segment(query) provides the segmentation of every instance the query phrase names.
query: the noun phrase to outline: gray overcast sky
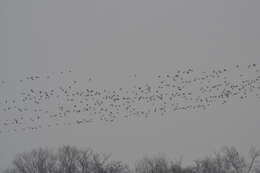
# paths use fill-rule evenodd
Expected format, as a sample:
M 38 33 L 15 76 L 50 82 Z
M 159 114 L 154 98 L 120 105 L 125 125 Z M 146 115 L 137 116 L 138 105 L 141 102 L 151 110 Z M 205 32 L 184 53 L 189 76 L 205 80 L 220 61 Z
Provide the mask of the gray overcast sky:
M 130 74 L 136 73 L 142 76 L 145 81 L 149 75 L 160 72 L 170 72 L 182 67 L 206 68 L 226 66 L 235 64 L 260 63 L 260 24 L 259 20 L 260 12 L 260 0 L 111 0 L 0 0 L 0 79 L 9 80 L 17 80 L 29 74 L 39 74 L 51 72 L 57 72 L 71 67 L 74 71 L 75 78 L 82 81 L 89 75 L 93 75 L 99 80 L 103 87 L 117 86 Z M 212 152 L 225 145 L 234 145 L 244 152 L 253 144 L 260 146 L 259 132 L 260 128 L 259 101 L 253 100 L 248 100 L 244 102 L 233 102 L 223 106 L 216 106 L 206 111 L 188 112 L 179 112 L 166 119 L 158 118 L 145 121 L 141 120 L 123 121 L 113 125 L 106 125 L 99 123 L 85 127 L 47 129 L 32 133 L 20 133 L 4 135 L 0 135 L 0 167 L 5 167 L 15 153 L 41 146 L 58 146 L 62 144 L 71 144 L 81 146 L 91 146 L 98 151 L 111 152 L 115 158 L 130 162 L 146 154 L 165 153 L 170 157 L 184 156 L 184 161 L 190 163 L 195 158 Z M 12 85 L 7 91 L 1 94 L 5 96 L 11 95 L 18 87 Z M 45 83 L 47 87 L 53 83 Z

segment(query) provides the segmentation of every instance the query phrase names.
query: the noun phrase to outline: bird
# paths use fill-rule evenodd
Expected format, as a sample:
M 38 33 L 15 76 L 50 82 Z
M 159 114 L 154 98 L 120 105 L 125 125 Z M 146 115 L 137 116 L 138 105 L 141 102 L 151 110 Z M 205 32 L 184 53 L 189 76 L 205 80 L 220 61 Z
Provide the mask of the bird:
M 12 128 L 16 133 L 19 129 L 24 131 L 24 129 L 33 131 L 41 129 L 41 127 L 49 127 L 65 125 L 77 125 L 89 123 L 96 121 L 104 121 L 108 123 L 113 123 L 120 118 L 143 117 L 147 119 L 151 113 L 162 116 L 169 115 L 173 111 L 192 111 L 198 109 L 202 111 L 208 109 L 212 106 L 218 104 L 222 105 L 236 99 L 247 100 L 252 94 L 259 98 L 258 92 L 260 88 L 258 80 L 260 80 L 258 65 L 253 63 L 246 65 L 248 71 L 242 71 L 242 65 L 235 65 L 235 69 L 224 67 L 211 69 L 207 71 L 203 70 L 197 70 L 193 68 L 184 69 L 171 73 L 170 72 L 157 74 L 152 81 L 145 81 L 144 84 L 133 84 L 127 87 L 118 86 L 118 88 L 110 89 L 104 87 L 100 89 L 81 86 L 80 81 L 73 79 L 67 79 L 65 70 L 60 73 L 58 81 L 69 80 L 66 84 L 57 82 L 56 87 L 39 89 L 36 87 L 18 91 L 16 100 L 11 97 L 3 101 L 1 106 L 4 116 L 9 121 L 5 121 L 0 128 L 2 134 L 7 129 Z M 30 75 L 25 77 L 28 81 L 19 80 L 19 82 L 25 84 L 30 81 L 39 82 L 45 79 L 38 76 Z M 12 114 L 22 117 L 19 119 L 12 119 L 4 115 Z M 92 82 L 92 77 L 86 79 L 86 82 Z M 50 81 L 51 75 L 47 75 L 46 79 Z M 75 120 L 75 116 L 84 118 Z M 72 69 L 67 71 L 72 74 Z M 254 72 L 251 76 L 247 74 Z M 232 78 L 236 76 L 236 81 Z M 48 121 L 41 121 L 44 119 Z M 62 121 L 69 121 L 66 123 Z

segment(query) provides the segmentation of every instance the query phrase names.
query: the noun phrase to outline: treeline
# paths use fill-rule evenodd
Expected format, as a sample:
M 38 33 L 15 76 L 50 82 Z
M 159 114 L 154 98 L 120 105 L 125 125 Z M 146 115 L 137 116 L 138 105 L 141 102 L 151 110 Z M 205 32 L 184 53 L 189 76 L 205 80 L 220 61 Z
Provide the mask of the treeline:
M 132 168 L 120 161 L 111 160 L 110 155 L 98 153 L 89 148 L 84 150 L 71 146 L 64 146 L 56 150 L 46 148 L 42 148 L 28 152 L 21 153 L 16 155 L 12 163 L 10 168 L 6 169 L 3 173 L 260 173 L 260 164 L 257 159 L 260 157 L 260 151 L 253 147 L 252 146 L 249 152 L 249 157 L 244 157 L 237 151 L 235 147 L 225 147 L 220 151 L 204 158 L 195 160 L 193 165 L 183 167 L 181 161 L 171 161 L 162 156 L 148 157 L 138 160 L 133 168 Z

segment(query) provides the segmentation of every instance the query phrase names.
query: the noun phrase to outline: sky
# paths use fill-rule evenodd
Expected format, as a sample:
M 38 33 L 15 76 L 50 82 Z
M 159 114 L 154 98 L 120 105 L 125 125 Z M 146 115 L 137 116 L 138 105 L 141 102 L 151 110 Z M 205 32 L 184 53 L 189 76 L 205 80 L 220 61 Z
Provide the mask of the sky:
M 229 67 L 235 64 L 260 63 L 260 31 L 259 12 L 260 0 L 161 0 L 73 0 L 0 0 L 0 79 L 12 82 L 31 74 L 40 74 L 55 73 L 69 68 L 73 69 L 73 78 L 79 80 L 84 85 L 88 77 L 95 77 L 96 87 L 111 88 L 128 84 L 126 78 L 132 74 L 138 74 L 139 80 L 149 82 L 149 78 L 157 73 L 170 72 L 183 68 L 192 67 L 199 69 L 207 69 L 225 66 Z M 177 158 L 182 156 L 185 163 L 191 163 L 194 159 L 211 153 L 226 145 L 235 145 L 241 152 L 246 153 L 252 144 L 260 147 L 259 129 L 260 131 L 259 100 L 249 99 L 243 102 L 239 101 L 231 102 L 225 105 L 217 105 L 205 111 L 181 112 L 176 112 L 164 118 L 156 117 L 146 120 L 124 120 L 112 124 L 96 123 L 81 127 L 64 127 L 45 129 L 35 132 L 21 132 L 0 135 L 0 168 L 5 168 L 10 162 L 16 153 L 43 146 L 56 147 L 67 144 L 83 147 L 91 147 L 95 150 L 112 154 L 114 158 L 130 163 L 144 156 L 159 153 L 165 153 L 168 157 Z M 9 97 L 21 88 L 16 85 L 11 85 L 0 92 L 2 97 Z M 55 85 L 54 81 L 38 84 L 47 87 Z

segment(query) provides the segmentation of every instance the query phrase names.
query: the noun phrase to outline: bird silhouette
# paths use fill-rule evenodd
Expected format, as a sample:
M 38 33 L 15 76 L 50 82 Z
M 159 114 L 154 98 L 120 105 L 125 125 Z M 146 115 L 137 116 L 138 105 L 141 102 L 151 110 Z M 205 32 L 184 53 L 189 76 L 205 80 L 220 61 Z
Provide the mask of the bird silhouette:
M 57 80 L 57 85 L 50 88 L 43 88 L 31 87 L 27 89 L 19 90 L 15 98 L 10 97 L 6 99 L 0 100 L 0 108 L 3 113 L 0 117 L 0 129 L 1 133 L 8 132 L 27 131 L 31 131 L 58 126 L 66 126 L 87 124 L 96 121 L 104 121 L 108 123 L 114 123 L 121 118 L 142 117 L 147 119 L 152 114 L 163 116 L 168 115 L 172 112 L 177 111 L 186 111 L 205 110 L 214 105 L 222 105 L 236 99 L 245 101 L 253 96 L 260 98 L 259 86 L 260 76 L 257 64 L 249 64 L 244 67 L 243 65 L 235 65 L 235 68 L 217 68 L 202 71 L 191 68 L 181 70 L 171 73 L 163 73 L 155 75 L 152 81 L 145 81 L 144 84 L 134 84 L 127 87 L 120 86 L 113 89 L 102 88 L 100 89 L 81 86 L 79 80 L 71 79 L 65 75 L 73 70 L 62 71 L 57 74 L 31 75 L 19 80 L 20 85 L 26 85 L 26 82 L 38 82 L 42 80 Z M 93 82 L 93 77 L 89 77 L 84 81 L 89 82 Z M 3 79 L 1 84 L 9 85 Z M 132 77 L 137 78 L 136 73 Z

